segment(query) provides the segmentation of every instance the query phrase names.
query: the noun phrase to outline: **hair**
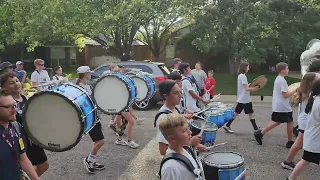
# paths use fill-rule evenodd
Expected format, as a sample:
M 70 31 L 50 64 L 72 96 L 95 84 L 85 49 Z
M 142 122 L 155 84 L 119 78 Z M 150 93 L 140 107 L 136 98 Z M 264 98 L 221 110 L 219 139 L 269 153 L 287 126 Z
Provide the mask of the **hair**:
M 298 90 L 300 97 L 300 102 L 301 102 L 309 97 L 310 94 L 312 90 L 313 85 L 316 75 L 315 73 L 310 72 L 306 74 L 305 74 L 302 79 L 301 82 L 300 86 Z
M 168 75 L 168 79 L 175 80 L 181 80 L 182 78 L 181 74 L 178 72 L 174 71 L 172 72 Z
M 196 64 L 202 65 L 200 61 L 197 61 Z
M 238 74 L 245 74 L 247 70 L 247 68 L 249 65 L 249 63 L 247 62 L 242 62 L 239 66 L 238 70 Z
M 308 69 L 308 72 L 319 72 L 320 70 L 320 60 L 316 60 L 312 62 Z
M 0 97 L 5 96 L 3 97 L 9 96 L 9 94 L 7 90 L 3 88 L 1 88 L 0 91 Z
M 160 83 L 159 84 L 158 89 L 159 87 L 160 96 L 164 98 L 164 95 L 167 94 L 167 96 L 175 85 L 177 83 L 173 80 L 169 79 L 167 80 L 166 80 Z
M 173 134 L 175 128 L 181 127 L 188 123 L 187 119 L 183 116 L 179 114 L 168 114 L 159 120 L 159 128 L 161 132 L 168 141 L 168 137 Z
M 178 70 L 183 74 L 184 74 L 186 69 L 191 66 L 188 64 L 190 63 L 183 62 L 179 64 Z
M 119 67 L 115 64 L 110 64 L 108 68 L 108 70 L 112 71 L 117 67 Z
M 76 85 L 80 85 L 79 84 L 82 78 L 83 79 L 85 75 L 85 73 L 79 73 L 78 76 L 78 78 L 76 82 Z
M 35 59 L 34 62 L 35 67 L 36 66 L 40 64 L 46 62 L 44 60 L 40 59 Z
M 320 95 L 320 79 L 319 79 L 313 84 L 312 91 L 312 92 L 309 98 L 305 109 L 305 113 L 309 114 L 311 112 L 314 101 L 315 96 L 316 96 Z
M 174 58 L 173 63 L 174 65 L 182 62 L 183 61 L 179 58 Z
M 6 72 L 2 74 L 1 73 L 0 80 L 0 86 L 2 86 L 7 82 L 9 78 L 12 78 L 17 77 L 16 73 L 14 72 Z
M 213 70 L 209 70 L 208 73 L 214 74 L 214 71 Z
M 53 68 L 54 72 L 63 67 L 60 66 L 57 66 Z
M 279 73 L 283 70 L 287 68 L 288 66 L 288 64 L 283 62 L 278 62 L 280 63 L 276 64 L 276 72 Z

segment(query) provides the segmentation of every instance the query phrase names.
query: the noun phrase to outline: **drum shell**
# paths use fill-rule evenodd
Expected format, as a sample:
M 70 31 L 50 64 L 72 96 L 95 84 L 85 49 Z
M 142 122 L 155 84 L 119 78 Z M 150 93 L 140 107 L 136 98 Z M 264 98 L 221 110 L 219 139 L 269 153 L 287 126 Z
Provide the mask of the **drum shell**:
M 206 155 L 201 159 L 205 176 L 206 179 L 211 180 L 227 180 L 234 179 L 240 175 L 245 169 L 244 164 L 244 160 L 240 163 L 234 166 L 226 167 L 220 167 L 216 165 L 209 164 L 204 160 L 211 154 L 216 153 L 216 152 L 212 152 L 212 153 Z M 240 180 L 245 180 L 245 179 L 244 175 Z M 227 153 L 235 153 L 233 152 L 224 152 Z M 242 156 L 238 154 L 238 155 L 242 157 Z M 221 153 L 219 152 L 217 152 L 217 153 Z M 220 170 L 220 175 L 219 173 Z
M 209 147 L 210 146 L 214 145 L 214 143 L 216 139 L 216 132 L 218 128 L 217 127 L 214 123 L 212 126 L 213 127 L 212 130 L 207 130 L 205 129 L 202 135 L 202 137 L 201 144 L 202 144 Z M 192 132 L 192 136 L 198 135 L 201 131 L 201 129 L 193 124 L 194 121 L 191 121 L 189 124 L 190 131 Z M 204 120 L 194 120 L 197 121 L 201 121 L 201 122 Z
M 217 125 L 219 128 L 223 126 L 225 123 L 225 118 L 223 113 L 219 112 L 219 111 L 215 113 L 214 111 L 214 114 L 211 110 L 211 112 L 209 111 L 205 113 L 205 119 L 206 119 L 212 123 Z
M 138 78 L 144 81 L 145 82 L 148 89 L 147 96 L 142 99 L 137 100 L 139 99 L 137 99 L 134 101 L 139 102 L 140 102 L 148 100 L 152 98 L 155 94 L 156 90 L 155 83 L 151 77 L 145 74 L 144 74 L 137 72 L 129 72 L 125 74 L 127 75 L 133 79 L 134 78 Z M 138 87 L 136 87 L 137 89 L 137 93 L 139 93 L 138 91 Z

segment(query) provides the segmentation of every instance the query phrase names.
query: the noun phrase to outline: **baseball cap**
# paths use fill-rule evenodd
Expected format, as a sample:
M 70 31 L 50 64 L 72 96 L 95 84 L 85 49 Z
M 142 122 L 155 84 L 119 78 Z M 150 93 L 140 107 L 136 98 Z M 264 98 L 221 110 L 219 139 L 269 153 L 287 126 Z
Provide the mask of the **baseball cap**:
M 13 67 L 16 65 L 11 64 L 11 63 L 7 61 L 0 64 L 0 70 L 4 70 L 4 69 L 9 67 Z
M 16 66 L 21 64 L 25 64 L 21 61 L 17 61 L 16 64 Z
M 79 67 L 78 67 L 77 71 L 78 75 L 79 73 L 83 73 L 90 72 L 90 73 L 93 71 L 91 71 L 89 66 L 81 66 Z

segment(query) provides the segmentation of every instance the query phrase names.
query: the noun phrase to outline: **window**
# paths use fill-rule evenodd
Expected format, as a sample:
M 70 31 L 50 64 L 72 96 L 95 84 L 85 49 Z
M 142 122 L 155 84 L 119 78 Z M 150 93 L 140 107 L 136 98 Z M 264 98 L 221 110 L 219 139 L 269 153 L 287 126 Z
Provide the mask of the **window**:
M 164 74 L 166 75 L 170 74 L 170 72 L 167 67 L 163 65 L 159 65 L 159 67 Z
M 65 60 L 66 62 L 66 57 L 65 48 L 63 47 L 51 47 L 50 50 L 50 56 L 51 62 L 51 66 L 63 66 L 66 64 Z
M 70 50 L 70 61 L 69 65 L 72 66 L 77 66 L 77 62 L 76 58 L 77 50 L 75 47 L 71 47 Z
M 139 69 L 143 71 L 143 72 L 147 72 L 148 73 L 153 74 L 153 72 L 151 68 L 147 66 L 143 65 L 122 65 L 126 68 Z

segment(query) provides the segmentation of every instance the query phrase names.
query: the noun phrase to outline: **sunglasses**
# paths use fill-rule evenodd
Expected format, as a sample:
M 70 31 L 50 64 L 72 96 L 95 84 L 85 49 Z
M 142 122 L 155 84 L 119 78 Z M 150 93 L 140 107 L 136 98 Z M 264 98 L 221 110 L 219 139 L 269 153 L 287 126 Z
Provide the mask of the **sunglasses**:
M 44 66 L 46 64 L 39 64 L 40 66 Z

